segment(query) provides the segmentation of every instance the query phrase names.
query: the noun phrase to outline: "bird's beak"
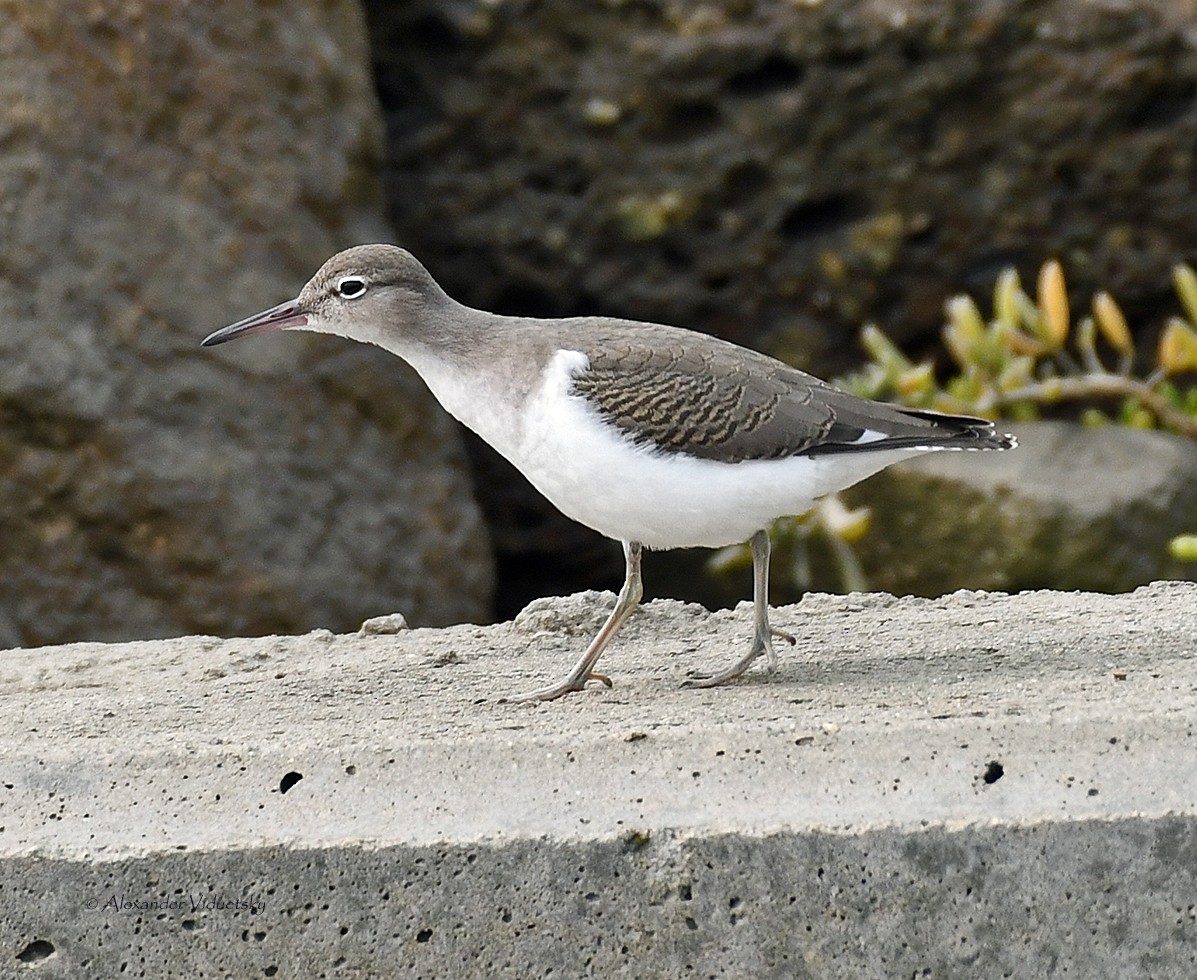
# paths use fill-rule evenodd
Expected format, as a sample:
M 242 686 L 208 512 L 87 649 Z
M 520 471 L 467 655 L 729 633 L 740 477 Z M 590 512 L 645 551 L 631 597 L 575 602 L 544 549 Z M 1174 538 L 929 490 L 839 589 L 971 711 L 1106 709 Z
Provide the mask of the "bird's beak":
M 275 331 L 291 327 L 301 327 L 306 325 L 308 319 L 296 299 L 278 305 L 272 308 L 241 320 L 218 330 L 206 337 L 200 344 L 204 347 L 211 347 L 241 337 Z

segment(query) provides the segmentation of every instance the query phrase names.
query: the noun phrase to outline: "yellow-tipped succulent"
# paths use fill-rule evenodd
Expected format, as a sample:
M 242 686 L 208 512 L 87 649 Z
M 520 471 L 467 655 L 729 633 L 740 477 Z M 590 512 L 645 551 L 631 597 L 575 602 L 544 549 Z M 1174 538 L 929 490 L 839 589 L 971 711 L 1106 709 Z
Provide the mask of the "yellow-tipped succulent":
M 1041 313 L 1039 320 L 1041 339 L 1054 350 L 1062 349 L 1068 337 L 1070 312 L 1063 270 L 1058 261 L 1052 259 L 1041 268 L 1038 280 L 1038 302 Z
M 866 324 L 862 329 L 860 337 L 861 344 L 872 361 L 887 371 L 892 369 L 896 375 L 910 368 L 912 363 L 890 338 L 874 324 Z
M 1089 312 L 1073 324 L 1064 272 L 1059 262 L 1051 259 L 1038 272 L 1034 299 L 1023 288 L 1017 270 L 1007 268 L 998 276 L 993 289 L 992 320 L 987 321 L 974 299 L 962 293 L 946 301 L 942 339 L 953 364 L 949 376 L 938 379 L 933 362 L 913 362 L 875 325 L 864 326 L 859 339 L 870 361 L 839 384 L 858 394 L 951 413 L 967 413 L 1019 421 L 1036 419 L 1062 405 L 1086 426 L 1161 427 L 1197 439 L 1197 387 L 1184 376 L 1197 373 L 1197 271 L 1183 262 L 1172 269 L 1172 281 L 1184 315 L 1170 318 L 1161 333 L 1153 369 L 1142 379 L 1131 374 L 1136 355 L 1134 335 L 1123 311 L 1108 290 L 1092 296 Z M 772 536 L 794 550 L 793 576 L 805 588 L 810 567 L 804 556 L 809 542 L 817 536 L 830 546 L 844 587 L 857 590 L 866 584 L 851 545 L 869 530 L 869 512 L 848 510 L 832 497 L 803 518 L 778 523 Z M 1170 551 L 1176 560 L 1197 562 L 1197 533 L 1174 538 Z M 751 566 L 747 545 L 718 552 L 711 565 Z M 1106 365 L 1111 350 L 1118 358 L 1114 368 Z
M 1158 425 L 1197 438 L 1197 385 L 1180 391 L 1168 384 L 1167 377 L 1197 372 L 1197 272 L 1184 263 L 1172 269 L 1173 284 L 1187 317 L 1168 320 L 1160 340 L 1154 370 L 1143 379 L 1132 376 L 1135 354 L 1134 336 L 1123 310 L 1108 291 L 1100 291 L 1091 298 L 1091 312 L 1073 324 L 1064 272 L 1059 261 L 1049 260 L 1038 272 L 1035 300 L 1028 296 L 1015 269 L 1006 269 L 998 277 L 993 290 L 993 319 L 987 323 L 975 301 L 967 295 L 956 295 L 945 303 L 944 343 L 956 371 L 940 383 L 925 365 L 910 365 L 875 326 L 861 337 L 874 361 L 889 366 L 883 378 L 875 372 L 863 374 L 873 383 L 854 389 L 873 397 L 890 397 L 913 406 L 932 406 L 942 410 L 1021 419 L 1038 417 L 1040 406 L 1082 402 L 1081 415 L 1086 424 L 1105 424 L 1113 418 L 1128 426 Z M 1100 341 L 1117 355 L 1117 364 L 1108 367 L 1099 346 Z M 1113 400 L 1130 404 L 1108 413 L 1084 402 L 1108 405 Z
M 1189 323 L 1197 324 L 1197 274 L 1187 263 L 1180 263 L 1173 267 L 1172 272 L 1174 287 L 1182 304 Z
M 1129 355 L 1134 354 L 1134 343 L 1124 314 L 1109 292 L 1101 291 L 1094 296 L 1092 302 L 1093 318 L 1104 339 L 1119 353 Z
M 851 509 L 845 506 L 838 496 L 832 495 L 821 500 L 816 507 L 817 518 L 822 524 L 824 529 L 845 542 L 852 543 L 862 538 L 869 528 L 871 519 L 871 510 L 866 507 Z
M 1020 298 L 1020 294 L 1024 297 L 1019 276 L 1015 269 L 1007 268 L 999 276 L 995 284 L 994 297 L 994 316 L 997 321 L 1015 330 L 1021 330 L 1023 304 Z
M 1157 357 L 1160 368 L 1168 375 L 1193 371 L 1197 371 L 1197 333 L 1191 324 L 1178 317 L 1173 317 L 1168 320 L 1160 339 Z
M 975 354 L 985 339 L 986 331 L 984 319 L 972 298 L 966 295 L 959 295 L 949 299 L 945 305 L 948 322 L 943 329 L 943 338 L 949 352 L 960 366 L 964 367 L 974 360 Z

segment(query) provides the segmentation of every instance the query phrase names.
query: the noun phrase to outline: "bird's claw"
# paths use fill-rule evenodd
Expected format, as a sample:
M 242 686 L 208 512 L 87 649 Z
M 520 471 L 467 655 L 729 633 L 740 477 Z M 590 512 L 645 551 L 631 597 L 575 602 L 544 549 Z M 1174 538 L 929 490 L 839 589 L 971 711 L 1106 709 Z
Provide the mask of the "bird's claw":
M 584 690 L 587 683 L 591 681 L 597 681 L 608 688 L 613 686 L 612 681 L 607 675 L 592 671 L 584 677 L 568 677 L 556 684 L 541 688 L 523 695 L 500 699 L 500 703 L 518 703 L 555 700 L 567 694 Z

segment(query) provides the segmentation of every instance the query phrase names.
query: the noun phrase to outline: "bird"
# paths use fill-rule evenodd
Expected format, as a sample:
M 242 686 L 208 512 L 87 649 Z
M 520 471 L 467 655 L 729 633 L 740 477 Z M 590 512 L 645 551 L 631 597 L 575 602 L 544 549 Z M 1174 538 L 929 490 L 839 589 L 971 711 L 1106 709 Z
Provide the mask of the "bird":
M 328 259 L 293 299 L 214 331 L 201 342 L 204 347 L 275 331 L 306 330 L 376 345 L 403 359 L 418 373 L 442 407 L 506 458 L 563 514 L 622 544 L 626 575 L 616 603 L 599 631 L 565 678 L 509 700 L 549 701 L 611 679 L 595 670 L 599 658 L 642 599 L 642 549 L 711 548 L 749 542 L 753 563 L 753 636 L 745 654 L 723 669 L 685 680 L 684 687 L 712 688 L 738 679 L 763 654 L 772 673 L 777 665 L 772 639 L 795 640 L 769 624 L 769 528 L 776 519 L 805 513 L 822 497 L 842 490 L 894 463 L 935 450 L 1011 450 L 1017 441 L 989 420 L 905 407 L 855 396 L 772 357 L 712 336 L 674 326 L 601 316 L 542 318 L 501 315 L 469 307 L 450 297 L 412 253 L 392 244 L 369 244 L 347 248 Z

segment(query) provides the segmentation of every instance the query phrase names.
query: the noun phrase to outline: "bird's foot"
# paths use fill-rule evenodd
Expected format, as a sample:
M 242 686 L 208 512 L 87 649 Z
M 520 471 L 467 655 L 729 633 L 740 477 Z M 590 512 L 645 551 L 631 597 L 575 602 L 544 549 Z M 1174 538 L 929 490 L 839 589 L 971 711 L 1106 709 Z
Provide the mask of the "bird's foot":
M 684 688 L 694 689 L 709 688 L 723 685 L 739 678 L 746 670 L 752 661 L 746 658 L 731 667 L 711 675 L 705 675 L 697 674 L 683 681 L 680 686 Z
M 719 686 L 737 679 L 742 676 L 751 664 L 763 653 L 767 653 L 771 671 L 774 667 L 775 657 L 772 652 L 772 648 L 767 638 L 762 642 L 759 637 L 754 642 L 747 655 L 730 667 L 711 675 L 696 675 L 685 680 L 681 686 L 685 688 L 709 688 Z
M 695 675 L 682 683 L 682 688 L 708 688 L 718 686 L 737 679 L 744 674 L 751 664 L 764 654 L 767 660 L 767 668 L 770 673 L 775 672 L 777 665 L 777 658 L 772 645 L 771 636 L 787 641 L 791 645 L 796 645 L 796 638 L 792 635 L 776 628 L 768 627 L 768 633 L 758 632 L 754 639 L 749 651 L 742 659 L 723 671 L 710 675 Z
M 544 687 L 522 695 L 501 699 L 501 702 L 521 703 L 538 701 L 542 702 L 555 700 L 567 694 L 584 690 L 587 683 L 591 681 L 597 681 L 609 688 L 613 686 L 609 676 L 592 671 L 585 675 L 576 677 L 571 674 L 558 683 Z

